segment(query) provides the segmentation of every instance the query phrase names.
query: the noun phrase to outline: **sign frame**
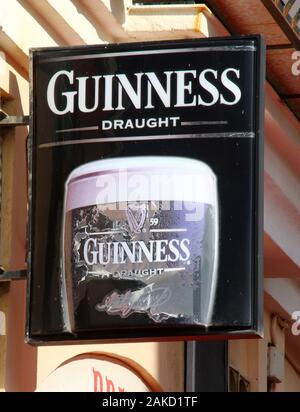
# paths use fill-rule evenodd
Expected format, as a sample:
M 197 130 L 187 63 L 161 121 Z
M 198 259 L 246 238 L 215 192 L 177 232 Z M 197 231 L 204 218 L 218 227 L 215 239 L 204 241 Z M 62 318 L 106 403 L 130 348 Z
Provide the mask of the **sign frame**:
M 245 36 L 154 42 L 119 44 L 115 45 L 81 46 L 30 49 L 30 126 L 29 149 L 29 182 L 28 257 L 27 315 L 26 320 L 26 341 L 33 345 L 70 344 L 92 342 L 121 342 L 185 340 L 230 339 L 261 337 L 263 332 L 263 132 L 264 110 L 265 49 L 262 37 L 258 35 Z M 104 332 L 105 336 L 99 331 L 94 332 L 69 334 L 62 326 L 59 333 L 47 333 L 43 331 L 39 332 L 32 330 L 32 321 L 35 313 L 32 307 L 34 279 L 33 270 L 34 221 L 36 210 L 36 205 L 34 199 L 34 181 L 36 170 L 36 162 L 34 155 L 36 148 L 35 138 L 36 130 L 35 104 L 36 94 L 34 80 L 34 64 L 37 54 L 48 52 L 52 54 L 90 52 L 94 53 L 95 49 L 108 54 L 121 52 L 125 53 L 134 50 L 164 49 L 169 46 L 173 48 L 200 47 L 202 45 L 227 44 L 246 41 L 254 41 L 256 46 L 254 77 L 255 81 L 253 101 L 255 110 L 254 117 L 254 129 L 255 137 L 254 154 L 255 160 L 254 169 L 254 198 L 252 199 L 254 212 L 253 223 L 252 247 L 255 252 L 253 253 L 251 286 L 252 294 L 252 322 L 251 327 L 237 329 L 220 327 L 213 327 L 209 330 L 201 331 L 194 328 L 186 328 L 186 332 L 171 327 L 163 330 L 158 328 L 154 330 L 143 328 L 132 329 L 129 335 L 126 331 L 111 330 Z

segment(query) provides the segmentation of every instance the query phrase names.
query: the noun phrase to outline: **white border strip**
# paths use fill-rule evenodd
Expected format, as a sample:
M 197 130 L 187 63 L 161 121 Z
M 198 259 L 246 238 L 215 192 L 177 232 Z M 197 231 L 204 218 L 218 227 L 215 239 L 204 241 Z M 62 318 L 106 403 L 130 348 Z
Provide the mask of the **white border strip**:
M 228 124 L 228 121 L 181 121 L 181 126 L 186 126 L 203 125 L 223 125 Z
M 99 130 L 99 126 L 89 126 L 91 127 L 74 128 L 58 130 L 55 132 L 58 134 L 67 132 L 84 131 L 88 131 Z
M 185 139 L 204 138 L 255 138 L 255 132 L 225 132 L 223 133 L 212 133 L 190 134 L 168 135 L 161 135 L 139 136 L 113 137 L 108 137 L 72 140 L 61 141 L 57 142 L 45 143 L 38 145 L 39 149 L 61 146 L 65 146 L 79 144 L 97 143 L 116 142 L 134 141 L 159 140 Z
M 185 232 L 188 230 L 184 228 L 183 229 L 179 228 L 175 228 L 173 229 L 151 229 L 148 231 L 153 232 L 158 232 L 156 233 L 161 232 Z
M 182 121 L 180 126 L 185 126 L 204 125 L 223 125 L 228 124 L 228 121 Z M 90 127 L 72 128 L 57 130 L 56 133 L 59 134 L 67 132 L 87 131 L 99 130 L 101 128 L 98 126 L 88 126 Z
M 40 63 L 54 62 L 76 60 L 84 60 L 102 58 L 112 57 L 127 56 L 150 55 L 186 53 L 201 52 L 217 51 L 232 52 L 246 52 L 244 51 L 252 52 L 256 52 L 256 46 L 250 45 L 237 45 L 235 46 L 220 46 L 185 48 L 162 49 L 156 50 L 143 50 L 120 52 L 111 52 L 95 54 L 80 55 L 60 57 L 54 58 L 48 58 L 44 60 L 40 60 Z

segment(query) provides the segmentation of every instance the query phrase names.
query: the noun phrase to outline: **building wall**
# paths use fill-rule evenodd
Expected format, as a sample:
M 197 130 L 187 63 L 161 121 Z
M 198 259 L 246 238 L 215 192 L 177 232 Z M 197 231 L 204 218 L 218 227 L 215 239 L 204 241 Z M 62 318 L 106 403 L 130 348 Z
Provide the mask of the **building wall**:
M 229 342 L 229 366 L 233 368 L 241 374 L 246 380 L 250 382 L 250 391 L 259 392 L 264 392 L 268 390 L 279 392 L 300 392 L 300 374 L 295 368 L 294 359 L 287 360 L 288 348 L 285 337 L 287 331 L 276 324 L 275 331 L 272 332 L 272 319 L 274 315 L 269 311 L 265 309 L 264 318 L 264 338 L 257 340 L 234 340 Z M 283 377 L 282 382 L 279 382 L 272 386 L 268 385 L 268 346 L 274 344 L 285 355 L 279 365 L 283 373 Z
M 265 312 L 264 317 L 264 323 L 265 335 L 263 339 L 243 340 L 234 340 L 229 342 L 229 351 L 228 355 L 229 361 L 229 366 L 233 368 L 241 374 L 244 378 L 250 382 L 250 391 L 257 392 L 263 392 L 267 391 L 267 348 L 269 340 L 269 335 L 268 330 L 270 315 L 269 313 Z
M 94 44 L 106 42 L 196 37 L 226 35 L 226 29 L 208 13 L 201 13 L 201 6 L 163 9 L 148 8 L 127 10 L 132 1 L 108 0 L 104 1 L 114 17 L 113 21 L 103 19 L 104 14 L 97 8 L 101 2 L 63 0 L 0 0 L 0 47 L 2 51 L 0 63 L 0 78 L 1 108 L 11 115 L 25 115 L 29 114 L 28 55 L 30 47 L 83 44 Z M 32 348 L 24 343 L 26 286 L 24 280 L 4 286 L 0 286 L 0 310 L 5 314 L 6 336 L 0 336 L 0 390 L 16 391 L 21 390 L 31 391 L 45 379 L 49 373 L 67 359 L 77 354 L 89 351 L 102 351 L 119 353 L 135 360 L 147 369 L 161 384 L 165 391 L 182 391 L 184 387 L 184 343 L 153 343 L 65 346 Z M 26 155 L 25 144 L 28 133 L 28 127 L 19 127 L 12 131 L 2 131 L 3 145 L 2 207 L 0 260 L 2 265 L 9 269 L 25 268 L 26 232 Z M 267 382 L 267 357 L 268 345 L 271 341 L 271 321 L 274 308 L 285 316 L 290 313 L 277 303 L 270 298 L 271 305 L 265 312 L 265 338 L 260 340 L 231 341 L 229 345 L 229 364 L 251 382 L 251 391 L 266 391 L 268 387 Z M 284 381 L 276 386 L 274 390 L 300 391 L 300 376 L 290 360 L 284 359 Z M 278 96 L 270 98 L 272 109 L 277 105 Z M 279 106 L 280 116 L 287 122 L 284 110 Z M 299 355 L 299 349 L 294 349 L 294 357 Z M 295 339 L 293 348 L 300 347 Z M 290 127 L 286 122 L 286 134 Z M 284 345 L 282 334 L 280 344 Z M 117 24 L 122 24 L 126 31 Z M 272 224 L 277 225 L 276 218 Z M 276 172 L 280 175 L 280 167 Z
M 286 359 L 285 360 L 285 375 L 284 388 L 284 392 L 300 392 L 300 377 L 299 372 L 297 372 L 290 362 Z
M 110 352 L 119 354 L 134 360 L 146 369 L 160 384 L 164 391 L 183 391 L 184 387 L 184 348 L 183 343 L 134 343 L 132 344 L 107 344 L 71 346 L 45 347 L 39 348 L 38 352 L 37 373 L 37 386 L 56 368 L 67 359 L 80 353 L 101 351 L 104 352 Z

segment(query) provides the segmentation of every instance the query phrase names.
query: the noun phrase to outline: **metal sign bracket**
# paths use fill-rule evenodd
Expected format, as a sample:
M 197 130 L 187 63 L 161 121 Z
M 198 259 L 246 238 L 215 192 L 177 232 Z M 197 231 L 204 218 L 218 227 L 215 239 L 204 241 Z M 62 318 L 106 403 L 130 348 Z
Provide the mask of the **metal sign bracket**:
M 0 127 L 9 127 L 24 126 L 28 126 L 29 124 L 29 116 L 10 116 L 1 110 L 0 111 Z
M 22 269 L 14 271 L 6 271 L 2 268 L 0 268 L 0 282 L 15 280 L 23 280 L 27 278 L 27 271 L 26 269 Z

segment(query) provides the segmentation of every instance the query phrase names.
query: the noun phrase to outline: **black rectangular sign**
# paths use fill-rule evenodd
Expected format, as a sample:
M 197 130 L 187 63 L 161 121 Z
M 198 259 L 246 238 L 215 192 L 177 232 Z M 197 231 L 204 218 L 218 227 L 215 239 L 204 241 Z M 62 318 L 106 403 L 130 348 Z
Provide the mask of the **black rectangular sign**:
M 139 43 L 133 44 L 37 49 L 31 51 L 31 95 L 29 261 L 27 338 L 30 343 L 95 340 L 196 339 L 205 335 L 231 337 L 262 333 L 262 181 L 264 46 L 259 36 Z

